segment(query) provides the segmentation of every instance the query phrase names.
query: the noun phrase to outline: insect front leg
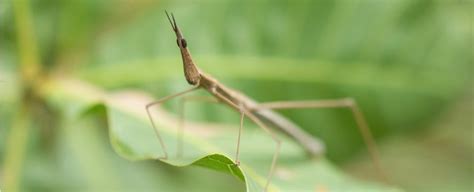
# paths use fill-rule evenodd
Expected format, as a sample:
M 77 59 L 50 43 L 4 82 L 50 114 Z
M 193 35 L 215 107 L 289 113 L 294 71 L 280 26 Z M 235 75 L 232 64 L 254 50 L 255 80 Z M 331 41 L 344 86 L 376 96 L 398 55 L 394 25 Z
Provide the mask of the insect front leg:
M 163 140 L 153 120 L 150 109 L 152 106 L 160 104 L 165 102 L 169 100 L 185 94 L 193 91 L 199 88 L 199 87 L 196 86 L 187 90 L 171 95 L 164 97 L 156 101 L 150 103 L 146 105 L 146 108 L 147 114 L 151 122 L 153 128 L 161 146 L 163 151 L 164 155 L 163 157 L 158 157 L 158 159 L 168 159 L 168 156 L 166 148 Z

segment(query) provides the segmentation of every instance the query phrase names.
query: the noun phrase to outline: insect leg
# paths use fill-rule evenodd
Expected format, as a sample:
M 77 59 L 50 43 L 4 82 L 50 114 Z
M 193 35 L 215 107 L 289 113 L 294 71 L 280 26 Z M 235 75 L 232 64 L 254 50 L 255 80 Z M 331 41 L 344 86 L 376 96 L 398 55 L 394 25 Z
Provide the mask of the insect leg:
M 163 150 L 164 156 L 165 157 L 158 157 L 158 159 L 167 159 L 168 157 L 168 155 L 163 140 L 160 135 L 158 130 L 155 125 L 155 123 L 153 120 L 150 110 L 151 107 L 155 105 L 160 104 L 164 102 L 182 95 L 193 91 L 199 88 L 200 87 L 194 87 L 187 90 L 171 95 L 164 97 L 156 101 L 150 103 L 146 105 L 146 108 L 147 114 L 150 120 L 156 135 Z
M 276 146 L 271 165 L 267 178 L 266 185 L 265 183 L 264 191 L 267 191 L 271 180 L 274 174 L 279 156 L 280 151 L 281 141 L 276 134 L 257 117 L 251 113 L 247 110 L 245 110 L 245 115 L 251 120 L 255 123 L 266 132 L 270 135 L 275 142 Z
M 326 108 L 347 108 L 351 110 L 354 119 L 355 119 L 357 126 L 368 149 L 371 159 L 376 170 L 379 174 L 381 178 L 388 183 L 388 179 L 382 168 L 379 158 L 379 153 L 376 147 L 376 144 L 365 119 L 362 112 L 353 98 L 344 98 L 340 99 L 317 100 L 295 101 L 282 101 L 262 103 L 252 109 L 257 111 L 263 109 L 296 109 L 309 108 L 313 109 Z
M 245 116 L 245 112 L 241 105 L 240 112 L 240 124 L 238 133 L 237 144 L 236 152 L 235 163 L 236 165 L 240 165 L 240 161 L 239 157 L 240 153 L 240 149 L 241 135 L 243 127 L 244 120 Z
M 267 191 L 272 178 L 274 174 L 279 156 L 280 151 L 281 141 L 275 133 L 267 126 L 256 116 L 250 112 L 248 108 L 242 105 L 233 103 L 231 100 L 224 96 L 216 92 L 213 92 L 220 100 L 226 103 L 227 103 L 235 108 L 240 110 L 241 116 L 241 125 L 240 129 L 242 129 L 243 125 L 243 120 L 244 116 L 246 116 L 252 121 L 255 123 L 267 133 L 269 134 L 274 141 L 276 146 L 275 149 L 273 156 L 272 161 L 269 172 L 268 173 L 267 180 L 264 187 L 264 191 Z M 241 130 L 239 130 L 239 135 L 237 145 L 237 150 L 239 150 L 240 142 L 240 134 Z M 238 162 L 238 155 L 239 153 L 237 151 L 236 165 Z

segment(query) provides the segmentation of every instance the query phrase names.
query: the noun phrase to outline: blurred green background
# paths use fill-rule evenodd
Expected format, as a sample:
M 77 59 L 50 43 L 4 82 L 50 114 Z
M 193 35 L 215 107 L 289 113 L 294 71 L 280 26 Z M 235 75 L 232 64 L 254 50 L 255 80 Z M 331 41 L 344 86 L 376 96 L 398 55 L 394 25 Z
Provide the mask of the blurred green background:
M 134 89 L 146 92 L 157 98 L 181 91 L 187 87 L 173 33 L 164 14 L 165 9 L 174 13 L 187 40 L 189 49 L 200 68 L 229 85 L 260 101 L 324 99 L 347 97 L 354 97 L 359 103 L 377 140 L 385 169 L 395 185 L 408 191 L 471 191 L 473 179 L 473 65 L 473 1 L 358 0 L 316 1 L 295 0 L 219 1 L 206 0 L 180 1 L 77 0 L 73 1 L 45 0 L 1 0 L 0 5 L 0 162 L 0 190 L 9 178 L 15 178 L 20 189 L 33 191 L 116 190 L 117 176 L 128 182 L 120 183 L 121 189 L 135 189 L 139 185 L 144 190 L 162 189 L 163 191 L 192 190 L 189 183 L 198 182 L 202 191 L 223 191 L 232 186 L 237 191 L 241 190 L 241 183 L 230 176 L 197 168 L 181 169 L 158 163 L 144 162 L 129 162 L 118 157 L 109 146 L 106 131 L 102 123 L 93 123 L 94 129 L 77 132 L 73 136 L 66 129 L 67 110 L 52 105 L 43 87 L 58 77 L 72 78 L 92 85 L 106 92 Z M 354 177 L 370 180 L 378 180 L 370 167 L 366 150 L 349 111 L 338 109 L 289 111 L 281 112 L 311 133 L 323 139 L 327 145 L 327 157 Z M 191 108 L 188 116 L 194 120 L 235 124 L 239 118 L 222 107 L 199 105 Z M 89 173 L 81 172 L 79 167 L 96 167 L 105 163 L 112 172 Z M 113 183 L 106 186 L 101 183 Z

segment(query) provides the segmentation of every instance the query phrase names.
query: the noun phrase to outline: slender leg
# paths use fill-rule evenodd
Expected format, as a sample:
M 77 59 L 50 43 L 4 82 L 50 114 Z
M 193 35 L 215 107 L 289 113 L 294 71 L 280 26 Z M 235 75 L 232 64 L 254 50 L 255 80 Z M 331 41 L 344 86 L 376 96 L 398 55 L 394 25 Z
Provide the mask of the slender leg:
M 238 134 L 237 143 L 236 155 L 235 159 L 235 163 L 238 167 L 240 164 L 239 156 L 240 152 L 240 147 L 241 135 L 243 127 L 244 117 L 245 117 L 245 113 L 243 109 L 243 107 L 241 107 L 240 112 L 240 125 Z
M 251 113 L 247 110 L 245 110 L 245 113 L 249 119 L 250 119 L 265 131 L 270 135 L 275 142 L 276 143 L 276 147 L 272 160 L 271 166 L 267 177 L 267 181 L 265 185 L 264 191 L 267 191 L 271 180 L 274 174 L 274 173 L 279 155 L 280 151 L 281 141 L 274 132 L 270 129 L 257 117 Z
M 276 146 L 269 172 L 267 178 L 267 180 L 264 187 L 264 191 L 266 192 L 268 189 L 270 182 L 272 178 L 273 177 L 280 151 L 281 141 L 274 132 L 265 125 L 257 116 L 253 115 L 247 107 L 240 104 L 236 104 L 224 96 L 214 91 L 213 94 L 214 94 L 222 101 L 232 106 L 237 109 L 240 109 L 241 115 L 241 125 L 240 129 L 242 129 L 243 125 L 243 121 L 244 115 L 248 117 L 249 119 L 255 123 L 267 133 L 268 133 L 275 142 Z M 238 151 L 240 147 L 240 131 L 242 130 L 239 130 L 239 135 L 237 144 L 236 163 L 238 166 L 239 153 Z
M 156 127 L 151 114 L 150 109 L 153 106 L 162 103 L 166 101 L 182 95 L 190 92 L 195 90 L 199 88 L 200 87 L 194 87 L 187 90 L 171 95 L 167 96 L 156 101 L 150 103 L 146 105 L 146 110 L 149 118 L 154 129 L 156 135 L 159 140 L 161 146 L 163 150 L 164 156 L 165 157 L 158 157 L 158 159 L 166 159 L 168 158 L 168 154 L 167 153 L 166 148 L 162 139 L 157 128 Z
M 375 168 L 379 174 L 382 179 L 388 183 L 388 179 L 382 168 L 380 163 L 378 150 L 376 148 L 376 144 L 374 139 L 371 133 L 367 123 L 360 109 L 354 99 L 350 98 L 342 98 L 344 99 L 321 100 L 297 101 L 283 101 L 262 103 L 251 110 L 268 109 L 294 109 L 311 108 L 315 109 L 320 108 L 349 108 L 351 111 L 356 122 L 358 128 L 368 149 L 370 155 Z
M 179 110 L 178 108 L 179 119 L 177 137 L 177 152 L 176 154 L 177 158 L 181 158 L 183 155 L 183 138 L 184 126 L 185 120 L 184 122 L 185 114 L 185 104 L 190 101 L 195 101 L 206 102 L 217 103 L 218 101 L 217 99 L 209 96 L 183 96 L 179 101 Z

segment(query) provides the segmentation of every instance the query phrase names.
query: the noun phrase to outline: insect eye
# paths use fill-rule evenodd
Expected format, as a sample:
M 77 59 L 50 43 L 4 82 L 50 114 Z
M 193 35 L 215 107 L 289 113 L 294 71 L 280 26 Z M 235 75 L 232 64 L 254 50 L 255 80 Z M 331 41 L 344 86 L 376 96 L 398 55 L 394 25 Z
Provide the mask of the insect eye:
M 187 43 L 185 39 L 183 37 L 181 40 L 181 43 L 179 38 L 178 40 L 177 38 L 176 42 L 179 48 L 180 47 L 186 48 L 187 47 Z
M 181 40 L 181 44 L 183 48 L 186 48 L 187 46 L 187 42 L 184 38 L 182 39 Z

